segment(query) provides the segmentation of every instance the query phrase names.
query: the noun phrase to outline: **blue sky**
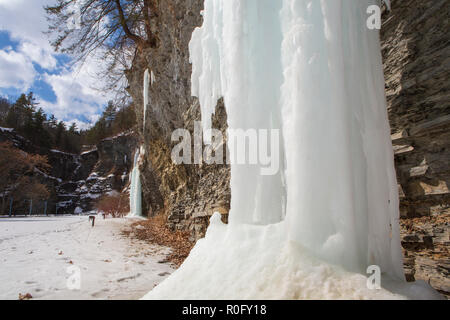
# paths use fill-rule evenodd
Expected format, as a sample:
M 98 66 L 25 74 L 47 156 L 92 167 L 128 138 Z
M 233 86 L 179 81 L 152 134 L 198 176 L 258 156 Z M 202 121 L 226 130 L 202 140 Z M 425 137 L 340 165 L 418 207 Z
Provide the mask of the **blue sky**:
M 112 93 L 102 92 L 94 89 L 101 87 L 103 81 L 96 76 L 102 68 L 102 62 L 92 59 L 88 60 L 82 65 L 73 63 L 69 56 L 56 53 L 50 45 L 43 31 L 47 30 L 47 23 L 43 6 L 53 4 L 55 0 L 0 0 L 0 96 L 5 96 L 13 101 L 23 92 L 33 91 L 37 97 L 40 105 L 48 115 L 53 114 L 59 119 L 67 123 L 76 122 L 79 128 L 87 128 L 97 120 L 108 100 L 112 98 Z

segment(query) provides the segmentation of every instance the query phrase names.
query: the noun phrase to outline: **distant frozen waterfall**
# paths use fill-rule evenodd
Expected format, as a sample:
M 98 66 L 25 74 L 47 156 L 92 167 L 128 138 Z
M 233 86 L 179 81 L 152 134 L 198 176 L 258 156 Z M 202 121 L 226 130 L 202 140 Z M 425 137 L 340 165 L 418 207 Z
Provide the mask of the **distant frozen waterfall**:
M 131 173 L 130 192 L 130 210 L 129 217 L 138 217 L 142 216 L 142 195 L 139 165 L 140 151 L 138 148 L 135 153 L 134 158 L 133 168 Z
M 433 292 L 424 284 L 407 285 L 403 276 L 399 231 L 399 204 L 393 154 L 385 100 L 383 72 L 378 30 L 369 30 L 366 24 L 369 6 L 382 4 L 373 0 L 204 0 L 203 26 L 194 31 L 190 45 L 190 56 L 192 64 L 192 93 L 199 98 L 205 130 L 211 126 L 211 117 L 218 98 L 224 97 L 229 129 L 280 129 L 282 133 L 280 163 L 285 164 L 279 174 L 261 177 L 259 165 L 231 165 L 231 208 L 228 226 L 221 223 L 219 213 L 213 216 L 205 238 L 199 241 L 181 268 L 144 298 L 233 299 L 283 298 L 288 299 L 363 299 L 421 297 L 433 297 Z M 382 272 L 382 290 L 368 286 L 366 270 L 375 264 Z
M 134 217 L 138 217 L 142 216 L 142 193 L 140 175 L 139 165 L 139 161 L 143 154 L 144 149 L 142 147 L 139 149 L 137 149 L 135 153 L 133 167 L 131 175 L 130 190 L 130 212 L 129 216 Z M 150 74 L 147 68 L 144 73 L 143 86 L 143 131 L 145 134 L 146 116 L 147 112 L 147 108 L 149 101 L 149 96 Z M 153 72 L 152 75 L 153 78 Z

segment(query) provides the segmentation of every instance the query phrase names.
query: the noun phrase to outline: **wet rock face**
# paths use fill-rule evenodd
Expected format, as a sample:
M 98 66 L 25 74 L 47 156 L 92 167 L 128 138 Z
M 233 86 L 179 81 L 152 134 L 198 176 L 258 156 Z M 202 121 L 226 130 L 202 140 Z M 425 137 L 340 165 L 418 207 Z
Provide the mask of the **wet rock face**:
M 450 78 L 450 50 L 449 19 L 450 3 L 445 0 L 392 0 L 392 12 L 384 14 L 384 21 L 381 32 L 382 50 L 384 61 L 389 118 L 391 123 L 393 144 L 401 204 L 402 243 L 404 250 L 407 277 L 427 280 L 436 288 L 448 295 L 450 291 L 449 257 L 450 169 L 450 102 L 449 98 Z

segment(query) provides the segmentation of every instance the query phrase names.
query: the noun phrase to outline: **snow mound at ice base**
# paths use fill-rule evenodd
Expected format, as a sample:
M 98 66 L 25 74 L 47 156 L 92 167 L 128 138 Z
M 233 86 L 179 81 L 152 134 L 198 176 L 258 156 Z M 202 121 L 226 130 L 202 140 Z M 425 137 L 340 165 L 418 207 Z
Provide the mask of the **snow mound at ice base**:
M 142 298 L 145 299 L 409 299 L 433 299 L 441 297 L 425 283 L 421 282 L 410 284 L 382 278 L 382 289 L 368 289 L 366 275 L 348 272 L 338 266 L 326 263 L 316 258 L 303 247 L 293 242 L 285 240 L 286 228 L 285 222 L 265 226 L 245 225 L 226 225 L 221 222 L 219 213 L 211 217 L 211 224 L 204 239 L 199 240 L 182 266 L 167 279 Z

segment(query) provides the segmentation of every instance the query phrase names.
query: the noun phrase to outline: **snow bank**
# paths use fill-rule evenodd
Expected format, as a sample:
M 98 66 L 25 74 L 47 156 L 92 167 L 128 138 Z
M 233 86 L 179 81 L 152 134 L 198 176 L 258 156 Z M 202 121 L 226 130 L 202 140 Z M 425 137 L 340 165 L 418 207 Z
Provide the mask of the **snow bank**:
M 184 264 L 175 273 L 145 296 L 144 299 L 404 299 L 409 298 L 424 299 L 436 297 L 432 291 L 422 290 L 420 283 L 405 289 L 404 284 L 383 279 L 388 287 L 397 286 L 393 293 L 385 289 L 375 290 L 368 289 L 366 285 L 367 279 L 364 275 L 348 272 L 338 266 L 329 264 L 317 258 L 305 248 L 294 242 L 286 240 L 284 236 L 287 230 L 286 222 L 264 226 L 239 225 L 227 226 L 220 221 L 220 215 L 216 214 L 211 220 L 211 224 L 204 239 L 199 240 Z
M 98 150 L 97 148 L 93 148 L 93 149 L 85 151 L 80 154 L 81 156 L 89 154 L 95 152 L 99 151 Z
M 12 132 L 15 130 L 12 128 L 8 128 L 0 127 L 0 131 L 5 132 Z

